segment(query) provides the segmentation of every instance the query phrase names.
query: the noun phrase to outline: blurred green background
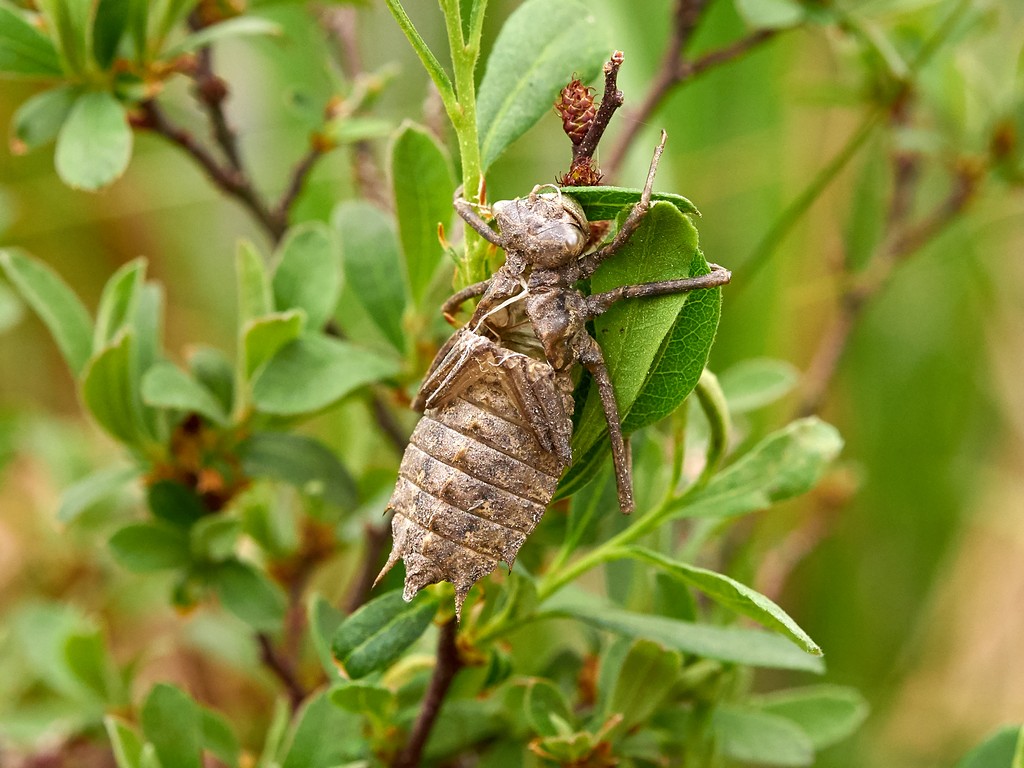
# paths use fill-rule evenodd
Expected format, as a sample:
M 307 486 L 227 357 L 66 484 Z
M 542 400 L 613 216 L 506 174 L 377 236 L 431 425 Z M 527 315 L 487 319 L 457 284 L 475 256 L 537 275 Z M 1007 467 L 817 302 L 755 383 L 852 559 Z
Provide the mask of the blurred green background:
M 989 180 L 964 215 L 904 265 L 864 312 L 820 414 L 839 427 L 847 442 L 841 466 L 817 493 L 754 522 L 737 543 L 765 557 L 757 578 L 825 649 L 829 681 L 857 686 L 872 703 L 872 717 L 856 739 L 824 753 L 819 766 L 947 766 L 986 733 L 1024 712 L 1024 363 L 1024 198 L 1019 187 Z M 869 107 L 873 65 L 836 29 L 814 26 L 786 32 L 741 59 L 708 72 L 671 95 L 642 129 L 615 183 L 640 187 L 660 128 L 670 135 L 656 188 L 685 194 L 702 209 L 701 241 L 708 258 L 733 269 L 711 367 L 715 371 L 752 356 L 781 358 L 804 370 L 836 310 L 835 264 L 848 241 L 883 223 L 888 156 L 897 141 L 929 156 L 920 190 L 922 211 L 947 194 L 943 158 L 984 157 L 999 119 L 1021 109 L 1021 41 L 1024 37 L 1024 5 L 1016 0 L 974 2 L 970 19 L 915 78 L 915 129 L 896 136 L 881 127 L 766 258 L 759 245 L 787 207 L 848 141 Z M 21 157 L 0 149 L 0 243 L 20 245 L 52 266 L 94 307 L 104 281 L 118 266 L 141 254 L 167 292 L 166 347 L 173 351 L 200 340 L 231 351 L 234 340 L 233 252 L 238 237 L 264 238 L 238 206 L 220 196 L 195 167 L 158 137 L 139 134 L 128 174 L 98 195 L 72 191 L 58 182 L 50 148 Z M 158 636 L 174 650 L 166 664 L 201 664 L 202 630 L 179 627 L 150 580 L 144 585 L 110 565 L 85 528 L 61 531 L 53 517 L 61 488 L 118 452 L 81 414 L 70 377 L 42 324 L 0 298 L 0 617 L 38 599 L 55 598 L 104 615 L 116 646 L 138 647 L 139 638 Z M 285 39 L 228 41 L 218 51 L 218 69 L 231 85 L 228 113 L 259 185 L 275 196 L 307 144 L 311 121 L 335 89 L 323 36 L 301 3 L 262 8 L 289 31 Z M 666 0 L 592 0 L 589 7 L 627 58 L 618 81 L 627 98 L 604 143 L 609 147 L 649 88 L 667 38 L 672 4 Z M 368 71 L 392 63 L 398 69 L 374 111 L 392 122 L 430 120 L 426 75 L 381 3 L 359 8 L 361 51 Z M 487 177 L 490 200 L 519 196 L 567 168 L 570 151 L 553 112 L 497 162 Z M 895 49 L 933 29 L 955 4 L 941 0 L 868 0 L 850 3 Z M 296 211 L 296 219 L 326 218 L 335 201 L 355 196 L 347 151 L 339 149 L 318 165 Z M 744 23 L 730 1 L 717 0 L 697 33 L 692 50 L 708 50 L 744 34 Z M 409 8 L 427 41 L 444 50 L 440 15 L 426 2 Z M 0 83 L 0 124 L 37 88 L 29 82 Z M 755 434 L 786 422 L 797 405 L 794 395 L 750 425 Z M 485 46 L 517 3 L 492 0 L 485 28 Z M 212 683 L 244 701 L 244 674 L 211 676 Z M 182 97 L 174 114 L 183 121 L 196 119 Z M 352 437 L 329 432 L 321 435 L 338 448 Z M 18 683 L 0 674 L 0 694 Z

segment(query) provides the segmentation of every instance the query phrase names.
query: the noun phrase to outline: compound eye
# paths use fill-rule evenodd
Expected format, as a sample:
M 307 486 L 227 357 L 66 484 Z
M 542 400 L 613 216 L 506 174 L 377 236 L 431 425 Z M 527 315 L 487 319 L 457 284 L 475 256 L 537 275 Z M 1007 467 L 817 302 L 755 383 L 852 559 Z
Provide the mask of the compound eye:
M 577 226 L 572 226 L 566 234 L 565 242 L 567 249 L 572 252 L 576 252 L 581 250 L 585 244 L 585 240 L 582 232 Z

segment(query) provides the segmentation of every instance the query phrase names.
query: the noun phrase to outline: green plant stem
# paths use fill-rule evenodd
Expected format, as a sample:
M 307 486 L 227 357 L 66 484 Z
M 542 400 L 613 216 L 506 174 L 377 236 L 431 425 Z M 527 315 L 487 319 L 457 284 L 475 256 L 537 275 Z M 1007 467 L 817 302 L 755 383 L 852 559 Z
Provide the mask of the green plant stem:
M 431 79 L 437 88 L 450 118 L 457 109 L 456 95 L 450 79 L 431 50 L 416 29 L 399 0 L 385 0 L 387 7 L 417 54 Z
M 730 427 L 728 406 L 716 376 L 705 368 L 694 391 L 699 404 L 706 416 L 709 424 L 710 432 L 705 465 L 695 485 L 700 488 L 704 487 L 716 471 L 727 449 Z

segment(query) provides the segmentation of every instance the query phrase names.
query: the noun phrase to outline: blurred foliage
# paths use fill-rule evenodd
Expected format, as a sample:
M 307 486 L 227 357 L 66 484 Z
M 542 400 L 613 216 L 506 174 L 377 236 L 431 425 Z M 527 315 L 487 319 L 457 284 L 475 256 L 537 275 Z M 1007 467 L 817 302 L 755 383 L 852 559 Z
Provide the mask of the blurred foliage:
M 142 767 L 399 765 L 425 711 L 437 716 L 418 762 L 428 765 L 879 765 L 1020 768 L 1024 750 L 1020 720 L 1023 667 L 1008 665 L 1019 636 L 1005 611 L 965 612 L 1024 582 L 1021 523 L 1024 404 L 1020 392 L 1024 152 L 1024 11 L 1012 0 L 557 0 L 441 0 L 439 8 L 368 3 L 206 0 L 0 0 L 0 120 L 11 126 L 0 164 L 0 764 Z M 584 376 L 577 394 L 576 463 L 512 573 L 496 572 L 473 590 L 456 635 L 446 584 L 404 603 L 396 573 L 367 593 L 390 536 L 379 523 L 414 416 L 404 406 L 449 330 L 435 309 L 451 290 L 487 276 L 498 256 L 475 232 L 453 230 L 452 193 L 508 199 L 555 178 L 570 156 L 550 105 L 571 74 L 593 83 L 613 46 L 627 52 L 619 83 L 627 98 L 602 146 L 618 187 L 575 191 L 592 219 L 611 219 L 634 202 L 661 125 L 671 137 L 656 181 L 663 192 L 628 250 L 594 277 L 593 289 L 706 271 L 703 253 L 734 270 L 731 287 L 626 306 L 597 323 L 633 444 L 637 515 L 619 517 L 600 410 Z M 973 539 L 993 531 L 1014 565 L 968 594 L 944 595 L 949 574 L 978 564 Z M 447 666 L 446 641 L 456 656 L 447 691 L 433 704 L 428 689 Z M 671 85 L 644 111 L 648 86 L 669 73 Z M 661 62 L 674 34 L 681 56 Z

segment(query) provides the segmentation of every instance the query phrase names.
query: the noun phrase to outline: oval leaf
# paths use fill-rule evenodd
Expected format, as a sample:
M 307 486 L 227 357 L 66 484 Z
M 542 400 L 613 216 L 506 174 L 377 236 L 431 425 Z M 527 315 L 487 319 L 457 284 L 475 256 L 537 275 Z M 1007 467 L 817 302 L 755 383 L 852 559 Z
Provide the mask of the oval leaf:
M 534 731 L 540 735 L 551 737 L 564 736 L 574 731 L 576 720 L 561 690 L 548 680 L 539 678 L 528 681 L 524 698 L 524 708 L 527 719 Z
M 76 377 L 81 374 L 92 352 L 93 323 L 89 313 L 77 296 L 51 268 L 33 259 L 18 249 L 0 250 L 0 264 L 11 283 L 48 328 L 70 369 Z
M 345 620 L 332 637 L 332 652 L 342 674 L 349 679 L 358 679 L 378 670 L 385 669 L 400 657 L 404 651 L 418 639 L 431 623 L 438 607 L 438 600 L 426 593 L 421 593 L 411 602 L 404 601 L 400 591 L 395 590 L 368 602 Z
M 286 606 L 286 600 L 283 592 L 267 575 L 250 564 L 235 560 L 219 563 L 209 574 L 209 581 L 225 608 L 258 631 L 273 631 L 279 628 L 284 617 Z
M 93 358 L 84 372 L 81 383 L 81 397 L 89 412 L 110 435 L 128 445 L 141 445 L 148 440 L 147 429 L 142 416 L 141 405 L 133 364 L 135 341 L 133 334 L 126 330 Z
M 147 572 L 179 568 L 188 564 L 191 560 L 187 536 L 179 529 L 160 524 L 148 523 L 137 523 L 123 527 L 114 534 L 109 542 L 112 552 L 119 563 L 129 570 L 136 572 Z
M 220 403 L 215 396 L 196 380 L 173 364 L 165 361 L 152 366 L 143 376 L 141 390 L 143 401 L 150 406 L 197 413 L 218 424 L 226 424 L 227 417 Z
M 279 415 L 299 415 L 318 411 L 334 403 L 362 386 L 398 374 L 400 367 L 397 361 L 353 344 L 322 336 L 306 336 L 292 341 L 283 347 L 253 379 L 253 401 L 257 409 L 265 413 Z
M 194 490 L 178 482 L 170 480 L 164 480 L 151 484 L 147 490 L 147 503 L 154 516 L 178 527 L 187 529 L 210 513 Z
M 1020 768 L 1024 763 L 1024 726 L 1015 725 L 1001 729 L 987 739 L 983 743 L 972 750 L 956 764 L 956 768 Z
M 272 279 L 272 287 L 275 305 L 278 312 L 297 308 L 305 311 L 309 328 L 320 329 L 331 316 L 340 291 L 342 278 L 340 253 L 333 233 L 327 226 L 319 222 L 308 222 L 289 229 L 279 249 L 277 266 Z
M 20 106 L 15 113 L 11 125 L 10 145 L 13 153 L 20 154 L 54 141 L 67 118 L 79 94 L 79 90 L 75 86 L 65 85 L 35 95 Z
M 611 49 L 592 9 L 578 0 L 564 0 L 554 3 L 549 0 L 527 0 L 515 10 L 502 27 L 488 60 L 478 93 L 477 118 L 483 169 L 487 168 L 505 149 L 550 110 L 559 91 L 566 85 L 569 75 L 574 72 L 585 82 L 596 77 Z
M 404 258 L 407 287 L 414 304 L 420 305 L 443 256 L 443 249 L 438 237 L 438 225 L 446 227 L 451 223 L 453 211 L 452 199 L 455 187 L 454 175 L 450 159 L 443 148 L 427 130 L 410 123 L 404 123 L 390 146 L 389 170 L 395 201 L 399 234 Z
M 202 728 L 202 718 L 199 706 L 186 693 L 171 685 L 160 683 L 154 686 L 144 702 L 141 713 L 141 723 L 146 739 L 154 746 L 161 765 L 179 768 L 201 768 Z
M 675 686 L 681 672 L 681 657 L 679 653 L 667 650 L 657 643 L 647 640 L 637 640 L 630 648 L 622 663 L 608 702 L 606 715 L 617 713 L 624 717 L 618 727 L 626 730 L 643 723 L 656 711 L 662 700 Z
M 613 220 L 624 210 L 632 206 L 641 199 L 641 189 L 598 185 L 582 187 L 560 187 L 562 193 L 572 196 L 582 207 L 588 221 Z M 693 203 L 683 196 L 672 193 L 652 192 L 651 201 L 664 201 L 672 203 L 681 213 L 700 216 L 699 212 Z
M 732 413 L 747 413 L 772 403 L 787 394 L 796 385 L 800 372 L 788 362 L 767 358 L 753 358 L 739 362 L 719 375 L 719 382 L 729 404 L 729 408 Z
M 753 701 L 762 711 L 791 720 L 808 736 L 816 750 L 821 750 L 839 742 L 853 734 L 866 719 L 869 709 L 865 698 L 855 689 L 831 685 L 820 685 L 774 692 L 757 698 Z
M 111 183 L 123 174 L 130 160 L 132 148 L 132 133 L 124 106 L 108 92 L 92 92 L 79 96 L 58 136 L 55 160 L 58 175 L 68 186 L 89 191 L 95 191 Z
M 814 760 L 814 751 L 809 739 L 800 728 L 785 718 L 757 711 L 725 706 L 721 706 L 714 713 L 712 723 L 714 732 L 723 754 L 735 760 L 769 766 L 810 766 Z
M 821 649 L 788 614 L 766 596 L 722 574 L 676 561 L 652 550 L 640 548 L 623 549 L 623 556 L 640 560 L 653 565 L 680 580 L 702 591 L 717 603 L 741 615 L 752 619 L 767 627 L 786 635 L 807 652 L 816 655 L 822 655 Z
M 246 378 L 251 378 L 261 366 L 268 362 L 280 349 L 290 342 L 298 338 L 306 327 L 306 316 L 302 310 L 290 310 L 282 313 L 274 313 L 246 322 L 243 328 L 244 371 Z
M 123 265 L 109 278 L 104 286 L 99 303 L 93 341 L 95 349 L 100 349 L 111 341 L 134 317 L 139 300 L 139 296 L 145 276 L 146 260 L 139 258 Z
M 233 37 L 261 35 L 278 35 L 282 31 L 279 25 L 267 19 L 251 16 L 240 16 L 206 27 L 188 36 L 178 44 L 170 48 L 162 55 L 166 58 L 173 58 L 185 53 L 193 52 L 214 42 Z
M 65 490 L 62 496 L 57 518 L 61 523 L 70 524 L 96 504 L 116 494 L 129 482 L 140 474 L 140 469 L 132 466 L 116 466 L 99 470 L 74 483 Z
M 321 443 L 304 435 L 268 432 L 254 434 L 238 446 L 238 454 L 246 474 L 253 477 L 266 477 L 289 483 L 304 493 L 322 498 L 327 502 L 346 509 L 354 507 L 357 502 L 357 489 L 354 479 L 335 454 Z

